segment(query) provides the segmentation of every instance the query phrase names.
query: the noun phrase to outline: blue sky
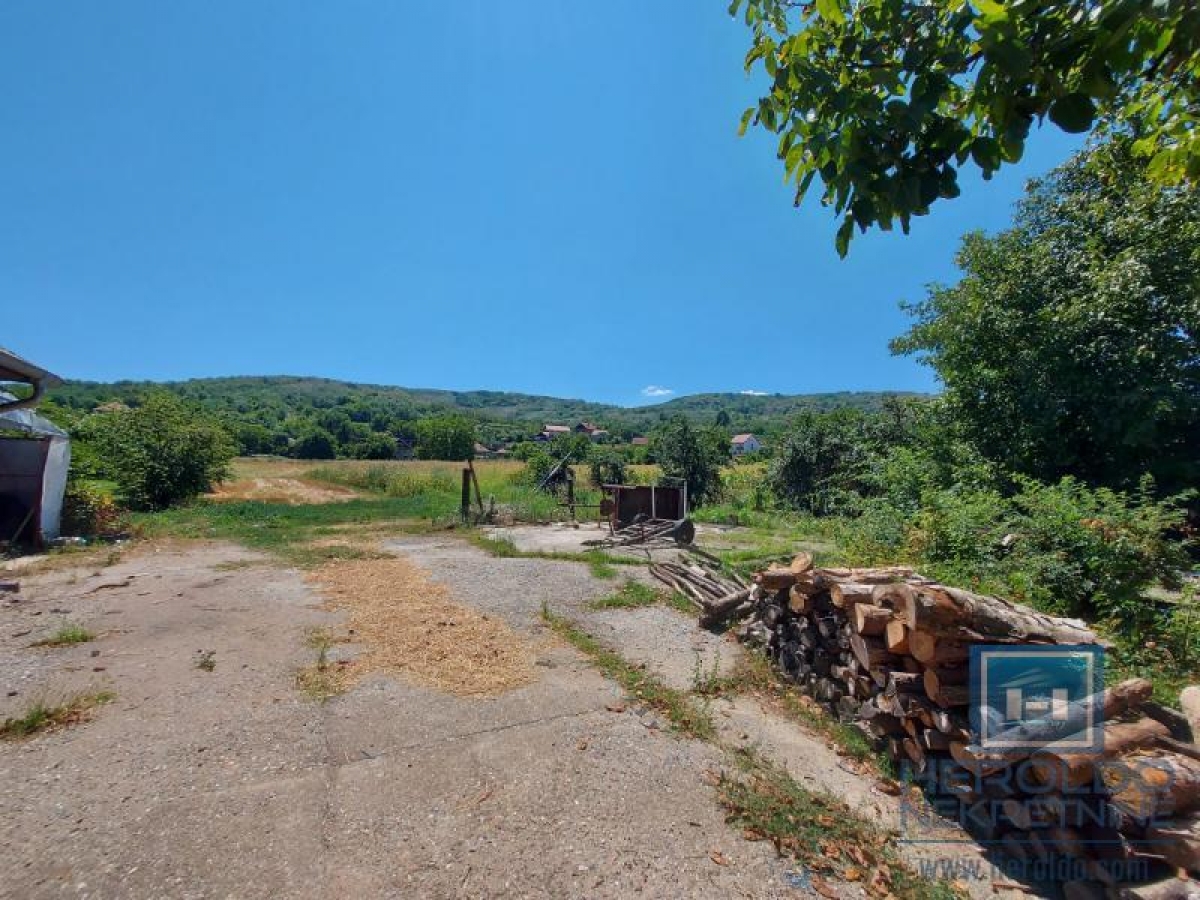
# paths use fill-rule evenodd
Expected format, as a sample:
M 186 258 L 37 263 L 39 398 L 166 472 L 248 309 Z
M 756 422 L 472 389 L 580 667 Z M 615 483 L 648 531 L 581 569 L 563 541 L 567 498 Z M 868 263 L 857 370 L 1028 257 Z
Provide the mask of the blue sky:
M 965 176 L 963 196 L 915 223 L 912 235 L 859 235 L 844 262 L 833 251 L 834 218 L 813 200 L 795 211 L 767 136 L 736 137 L 737 117 L 756 95 L 741 66 L 748 32 L 725 14 L 725 0 L 420 3 L 396 0 L 55 3 L 8 0 L 0 12 L 0 299 L 4 313 L 0 344 L 68 377 L 106 380 L 287 373 L 410 386 L 505 389 L 636 405 L 649 385 L 680 395 L 705 391 L 805 392 L 850 389 L 934 389 L 928 369 L 888 354 L 886 342 L 906 327 L 897 302 L 921 298 L 925 283 L 954 280 L 953 252 L 964 231 L 1003 228 L 1025 181 L 1060 162 L 1077 143 L 1050 127 L 1033 136 L 1024 163 L 988 182 Z

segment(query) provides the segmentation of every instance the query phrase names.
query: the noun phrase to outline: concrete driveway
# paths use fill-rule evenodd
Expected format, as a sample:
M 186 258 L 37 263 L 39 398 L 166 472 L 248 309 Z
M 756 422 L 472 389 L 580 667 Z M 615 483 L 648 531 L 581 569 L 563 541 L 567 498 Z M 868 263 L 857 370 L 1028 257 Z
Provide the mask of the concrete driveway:
M 531 643 L 538 673 L 535 682 L 492 698 L 462 698 L 394 678 L 370 678 L 322 705 L 295 688 L 296 672 L 314 661 L 305 637 L 312 628 L 337 623 L 299 573 L 230 545 L 204 544 L 140 551 L 103 570 L 60 570 L 23 579 L 20 597 L 0 610 L 0 718 L 19 714 L 32 701 L 103 689 L 116 694 L 88 723 L 0 745 L 0 895 L 7 897 L 630 897 L 799 896 L 790 866 L 765 843 L 748 843 L 726 825 L 704 773 L 721 767 L 719 750 L 666 732 L 656 718 L 622 702 L 619 690 L 548 633 L 538 618 L 542 601 L 581 614 L 588 600 L 613 590 L 578 563 L 493 558 L 455 539 L 407 539 L 390 545 L 449 583 L 459 601 L 502 618 Z M 94 641 L 61 648 L 31 648 L 64 621 L 79 622 L 98 634 Z M 681 649 L 708 650 L 693 629 L 679 627 Z M 212 672 L 196 664 L 211 653 Z

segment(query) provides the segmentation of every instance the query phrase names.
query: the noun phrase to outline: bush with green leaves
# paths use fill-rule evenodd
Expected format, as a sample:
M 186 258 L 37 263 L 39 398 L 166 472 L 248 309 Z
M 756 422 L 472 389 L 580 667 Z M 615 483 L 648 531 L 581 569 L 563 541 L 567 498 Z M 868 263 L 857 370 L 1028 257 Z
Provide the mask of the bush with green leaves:
M 728 435 L 717 427 L 694 427 L 683 415 L 674 417 L 655 431 L 651 437 L 651 448 L 665 479 L 686 482 L 689 502 L 696 507 L 719 498 L 721 489 L 720 469 L 728 462 L 730 453 Z
M 236 451 L 236 445 L 226 430 L 215 420 L 166 393 L 149 395 L 140 406 L 115 410 L 94 415 L 81 426 L 83 439 L 94 451 L 103 475 L 117 484 L 121 500 L 134 509 L 160 509 L 184 503 L 209 490 L 227 475 L 228 465 Z
M 64 493 L 61 518 L 61 533 L 69 536 L 111 538 L 128 531 L 127 513 L 121 509 L 110 494 L 77 478 L 70 478 Z
M 1015 492 L 1008 496 L 993 488 L 943 488 L 927 490 L 916 512 L 879 497 L 865 503 L 861 517 L 843 524 L 843 545 L 857 562 L 907 560 L 946 582 L 1010 597 L 1052 613 L 1106 621 L 1129 635 L 1155 631 L 1157 612 L 1144 595 L 1149 586 L 1174 583 L 1187 560 L 1185 546 L 1170 535 L 1184 522 L 1186 495 L 1157 500 L 1149 483 L 1133 494 L 1092 488 L 1071 477 L 1049 484 L 1018 478 Z
M 299 459 L 328 460 L 336 458 L 337 445 L 333 435 L 324 429 L 316 426 L 312 426 L 299 436 L 290 449 L 290 456 Z
M 397 440 L 389 434 L 377 432 L 370 432 L 354 442 L 344 446 L 344 451 L 347 456 L 353 459 L 382 460 L 392 459 L 396 457 L 397 447 Z
M 417 456 L 422 459 L 432 460 L 465 461 L 473 458 L 477 432 L 477 424 L 473 419 L 458 415 L 431 416 L 420 420 L 415 425 Z
M 627 484 L 627 472 L 624 457 L 619 453 L 606 450 L 606 451 L 594 453 L 590 463 L 590 481 L 593 486 L 598 487 L 607 484 Z
M 854 512 L 866 489 L 866 480 L 873 455 L 877 448 L 873 418 L 852 409 L 827 413 L 802 413 L 795 418 L 768 468 L 768 482 L 773 492 L 784 504 L 820 515 Z
M 1185 495 L 1156 501 L 1152 482 L 1146 479 L 1137 492 L 1123 493 L 1104 488 L 1092 489 L 1070 477 L 1049 485 L 1022 478 L 1020 490 L 1013 496 L 1015 539 L 1012 548 L 1008 579 L 1015 592 L 1027 596 L 1040 607 L 1068 614 L 1110 619 L 1122 628 L 1141 632 L 1151 627 L 1155 611 L 1144 595 L 1145 588 L 1156 583 L 1172 584 L 1187 561 L 1184 545 L 1168 536 L 1183 523 Z
M 1052 483 L 1067 475 L 1121 490 L 1136 490 L 1139 478 L 1148 471 L 1165 493 L 1200 486 L 1200 314 L 1195 273 L 1200 262 L 1200 191 L 1156 188 L 1124 140 L 1087 149 L 1030 187 L 1011 228 L 992 236 L 972 232 L 964 238 L 957 259 L 964 276 L 953 286 L 932 286 L 925 301 L 907 307 L 917 320 L 907 335 L 892 343 L 896 353 L 915 354 L 935 369 L 946 389 L 945 402 L 960 430 L 981 455 L 1008 470 Z

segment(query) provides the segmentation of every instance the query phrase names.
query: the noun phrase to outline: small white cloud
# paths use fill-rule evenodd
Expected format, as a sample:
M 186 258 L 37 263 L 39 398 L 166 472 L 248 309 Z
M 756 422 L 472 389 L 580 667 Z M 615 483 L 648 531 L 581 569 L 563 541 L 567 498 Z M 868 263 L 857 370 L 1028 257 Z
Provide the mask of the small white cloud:
M 671 395 L 675 393 L 673 389 L 668 388 L 656 385 L 648 385 L 641 390 L 641 395 L 648 397 L 662 397 Z
M 746 389 L 738 392 L 743 395 L 754 396 L 766 396 L 769 392 L 750 389 Z

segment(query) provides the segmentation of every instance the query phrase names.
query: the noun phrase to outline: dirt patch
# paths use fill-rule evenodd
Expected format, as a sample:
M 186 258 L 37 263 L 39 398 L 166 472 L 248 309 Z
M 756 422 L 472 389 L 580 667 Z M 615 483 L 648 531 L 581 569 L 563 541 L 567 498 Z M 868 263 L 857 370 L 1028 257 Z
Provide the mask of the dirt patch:
M 293 505 L 344 502 L 358 497 L 357 493 L 347 488 L 319 484 L 299 478 L 285 477 L 258 477 L 219 484 L 208 497 L 217 501 L 254 501 L 289 504 Z
M 345 674 L 351 682 L 371 673 L 404 674 L 421 683 L 459 696 L 485 696 L 498 694 L 535 681 L 534 656 L 525 640 L 504 622 L 453 601 L 448 587 L 431 581 L 428 573 L 403 558 L 337 560 L 319 567 L 308 577 L 328 600 L 330 608 L 344 611 L 350 638 L 364 649 Z

